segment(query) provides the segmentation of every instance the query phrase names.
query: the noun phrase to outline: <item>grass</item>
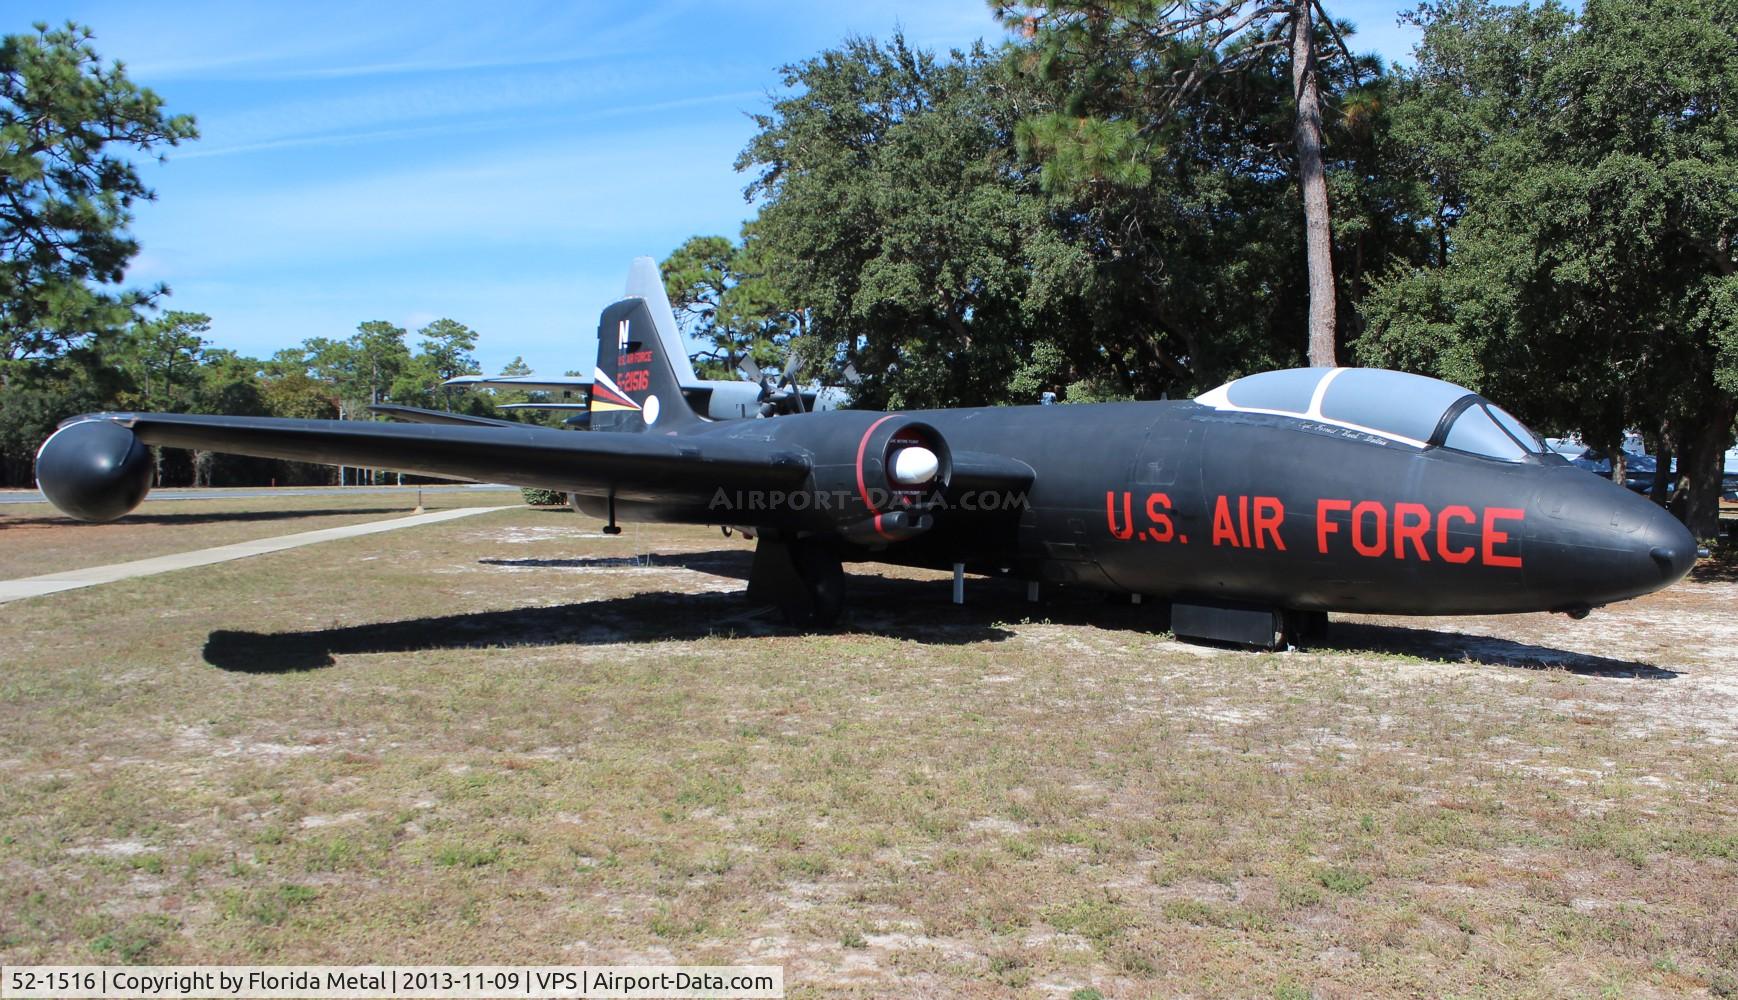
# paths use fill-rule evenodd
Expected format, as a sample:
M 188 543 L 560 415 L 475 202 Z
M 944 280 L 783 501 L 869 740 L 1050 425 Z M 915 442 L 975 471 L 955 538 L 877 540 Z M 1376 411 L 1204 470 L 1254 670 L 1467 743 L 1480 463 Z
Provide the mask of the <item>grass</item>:
M 611 540 L 578 515 L 522 509 L 14 603 L 0 627 L 0 963 L 765 962 L 784 965 L 792 996 L 887 993 L 1230 996 L 1703 994 L 1732 988 L 1737 967 L 1738 669 L 1731 660 L 1733 583 L 1699 582 L 1574 623 L 1556 617 L 1350 624 L 1320 651 L 1259 655 L 1181 645 L 1144 628 L 1140 610 L 1078 598 L 1026 606 L 1019 586 L 972 581 L 965 609 L 948 606 L 946 575 L 906 572 L 853 577 L 853 617 L 837 635 L 788 635 L 740 604 L 746 546 L 702 529 L 636 527 Z
M 1331 891 L 1347 895 L 1358 895 L 1372 883 L 1372 877 L 1362 872 L 1345 868 L 1328 868 L 1317 874 L 1316 879 L 1319 884 Z

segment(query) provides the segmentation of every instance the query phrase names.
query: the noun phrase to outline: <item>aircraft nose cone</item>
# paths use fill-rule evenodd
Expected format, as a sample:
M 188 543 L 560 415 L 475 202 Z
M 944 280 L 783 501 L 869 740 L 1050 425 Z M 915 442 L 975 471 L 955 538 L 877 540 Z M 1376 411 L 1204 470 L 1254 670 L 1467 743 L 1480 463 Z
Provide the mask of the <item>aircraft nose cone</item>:
M 1527 583 L 1541 602 L 1552 608 L 1596 607 L 1645 595 L 1673 584 L 1687 574 L 1698 555 L 1694 535 L 1664 508 L 1611 482 L 1573 468 L 1567 468 L 1542 492 L 1539 515 L 1530 522 L 1528 540 Z
M 1646 546 L 1649 558 L 1659 575 L 1657 586 L 1666 586 L 1684 577 L 1695 563 L 1697 556 L 1697 544 L 1694 535 L 1675 517 L 1665 510 L 1650 504 L 1653 508 L 1637 535 L 1638 546 Z

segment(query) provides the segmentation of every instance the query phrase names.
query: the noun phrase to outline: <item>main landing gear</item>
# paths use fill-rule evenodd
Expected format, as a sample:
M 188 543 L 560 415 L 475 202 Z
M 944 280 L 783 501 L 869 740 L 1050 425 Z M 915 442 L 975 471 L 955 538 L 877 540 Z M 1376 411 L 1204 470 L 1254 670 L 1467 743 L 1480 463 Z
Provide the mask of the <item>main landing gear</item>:
M 829 627 L 838 620 L 844 605 L 845 576 L 836 550 L 810 539 L 779 539 L 764 534 L 758 541 L 751 568 L 747 592 L 750 602 L 776 606 L 790 624 L 802 627 Z
M 1318 611 L 1287 611 L 1283 613 L 1284 640 L 1287 645 L 1296 646 L 1304 646 L 1324 640 L 1327 636 L 1329 627 L 1329 619 L 1326 612 Z

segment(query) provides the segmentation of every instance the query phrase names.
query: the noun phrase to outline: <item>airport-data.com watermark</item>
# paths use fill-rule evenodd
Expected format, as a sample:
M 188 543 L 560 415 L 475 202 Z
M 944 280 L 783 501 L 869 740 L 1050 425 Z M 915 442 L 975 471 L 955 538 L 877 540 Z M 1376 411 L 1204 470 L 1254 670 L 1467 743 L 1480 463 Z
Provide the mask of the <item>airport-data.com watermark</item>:
M 874 487 L 857 490 L 729 490 L 719 487 L 708 503 L 708 510 L 728 512 L 805 511 L 846 511 L 866 507 L 881 512 L 904 508 L 914 493 Z M 1024 491 L 990 490 L 964 490 L 955 495 L 938 494 L 926 495 L 916 502 L 917 509 L 931 512 L 954 510 L 972 512 L 1024 511 L 1029 503 Z
M 0 971 L 0 998 L 98 998 L 120 1000 L 211 997 L 262 1000 L 310 998 L 317 1000 L 352 1000 L 490 998 L 695 998 L 704 997 L 783 998 L 783 966 L 737 966 L 8 966 Z

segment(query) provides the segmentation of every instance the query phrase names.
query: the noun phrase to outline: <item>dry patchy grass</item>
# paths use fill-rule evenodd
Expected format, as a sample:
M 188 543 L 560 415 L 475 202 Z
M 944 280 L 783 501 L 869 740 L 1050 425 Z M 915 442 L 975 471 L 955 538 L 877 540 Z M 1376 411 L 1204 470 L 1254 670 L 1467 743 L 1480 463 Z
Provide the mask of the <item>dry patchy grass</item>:
M 1320 650 L 1258 655 L 1184 645 L 1149 629 L 1144 610 L 1081 597 L 1028 606 L 1016 585 L 972 583 L 966 609 L 949 607 L 941 575 L 860 571 L 849 625 L 832 635 L 788 635 L 740 603 L 748 546 L 701 529 L 635 528 L 612 540 L 572 513 L 517 510 L 11 604 L 0 634 L 0 962 L 760 962 L 784 964 L 791 995 L 1405 995 L 1703 995 L 1738 990 L 1738 667 L 1731 662 L 1736 584 L 1696 581 L 1578 623 L 1548 618 L 1352 622 Z

